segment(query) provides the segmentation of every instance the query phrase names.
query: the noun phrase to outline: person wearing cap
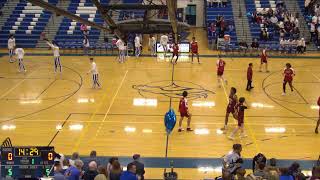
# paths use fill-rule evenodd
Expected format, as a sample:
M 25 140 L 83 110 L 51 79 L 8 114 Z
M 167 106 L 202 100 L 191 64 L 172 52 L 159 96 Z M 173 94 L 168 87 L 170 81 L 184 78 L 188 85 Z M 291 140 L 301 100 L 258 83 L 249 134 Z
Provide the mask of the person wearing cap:
M 145 175 L 144 165 L 141 161 L 140 163 L 140 154 L 134 154 L 133 156 L 133 160 L 135 160 L 131 163 L 134 164 L 136 167 L 136 174 L 139 178 L 140 180 L 144 180 L 144 173 Z

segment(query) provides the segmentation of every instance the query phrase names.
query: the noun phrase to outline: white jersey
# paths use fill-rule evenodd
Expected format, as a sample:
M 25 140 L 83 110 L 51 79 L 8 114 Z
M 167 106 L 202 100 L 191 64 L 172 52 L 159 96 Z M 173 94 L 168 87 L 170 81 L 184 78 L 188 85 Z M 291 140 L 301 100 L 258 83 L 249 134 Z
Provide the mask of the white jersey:
M 23 48 L 18 48 L 15 50 L 15 54 L 16 54 L 18 59 L 23 59 L 25 53 Z
M 224 157 L 225 168 L 231 172 L 233 172 L 234 171 L 236 167 L 235 167 L 237 160 L 241 158 L 242 157 L 238 154 L 234 152 L 231 152 L 226 155 Z
M 93 74 L 98 74 L 98 70 L 97 66 L 95 62 L 92 62 L 91 64 L 91 68 L 90 72 Z
M 125 50 L 125 46 L 123 41 L 120 39 L 116 42 L 116 46 L 117 46 L 119 50 Z
M 162 35 L 160 39 L 160 43 L 163 45 L 167 45 L 167 44 L 169 40 L 168 36 L 166 35 Z
M 15 42 L 15 38 L 9 38 L 8 41 L 8 49 L 14 49 L 15 45 L 16 47 Z
M 150 38 L 149 39 L 149 46 L 154 46 L 156 43 L 156 38 L 154 37 Z
M 83 46 L 86 47 L 90 47 L 90 44 L 89 39 L 84 39 L 83 42 Z
M 48 45 L 52 48 L 54 57 L 59 57 L 60 55 L 59 51 L 59 47 L 55 45 L 51 44 L 53 43 L 47 42 Z
M 140 41 L 140 37 L 138 36 L 136 36 L 134 41 L 135 45 L 135 47 L 140 47 L 141 45 Z

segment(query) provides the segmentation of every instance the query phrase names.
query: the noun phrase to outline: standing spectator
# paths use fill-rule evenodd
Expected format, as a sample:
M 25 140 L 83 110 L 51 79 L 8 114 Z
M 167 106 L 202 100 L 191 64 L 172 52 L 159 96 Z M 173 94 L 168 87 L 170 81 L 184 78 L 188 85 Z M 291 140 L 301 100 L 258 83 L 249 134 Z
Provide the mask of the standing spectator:
M 121 166 L 119 162 L 120 161 L 115 160 L 117 161 L 113 161 L 112 166 L 112 168 L 109 174 L 109 180 L 120 180 L 120 178 L 122 171 Z
M 320 123 L 320 108 L 319 109 L 319 115 L 315 130 L 315 133 L 318 134 L 318 130 Z M 318 107 L 320 107 L 320 96 L 319 97 L 317 103 Z M 320 174 L 320 171 L 319 172 Z
M 74 161 L 74 165 L 70 165 L 68 169 L 66 170 L 65 175 L 66 176 L 68 180 L 79 180 L 81 176 L 83 163 L 81 160 L 77 159 L 75 160 Z
M 113 165 L 114 161 L 118 161 L 118 158 L 116 157 L 111 157 L 108 162 L 107 166 L 107 170 L 108 174 L 108 176 L 113 168 Z
M 97 163 L 95 161 L 91 161 L 88 166 L 89 168 L 84 174 L 83 179 L 86 180 L 94 180 L 94 179 L 98 174 L 97 167 Z
M 144 176 L 145 172 L 144 168 L 144 164 L 140 162 L 140 154 L 134 154 L 133 156 L 133 160 L 135 161 L 131 162 L 136 166 L 136 173 L 139 178 L 139 180 L 144 180 Z
M 90 54 L 89 53 L 90 43 L 87 35 L 84 35 L 83 44 L 83 53 L 86 55 Z
M 257 50 L 259 47 L 259 43 L 257 39 L 255 38 L 251 45 L 251 48 L 255 50 Z
M 54 178 L 54 180 L 66 180 L 64 175 L 62 173 L 62 167 L 59 161 L 57 162 L 55 162 Z
M 299 163 L 295 162 L 289 167 L 289 174 L 294 177 L 294 179 L 300 180 L 305 179 L 306 179 L 303 173 L 301 173 L 301 171 Z
M 75 160 L 80 160 L 79 153 L 78 152 L 74 152 L 72 155 L 70 161 L 69 159 L 69 164 L 73 166 L 75 165 L 75 162 L 74 164 Z
M 136 175 L 136 167 L 133 163 L 129 163 L 127 166 L 127 171 L 123 172 L 122 173 L 120 177 L 120 180 L 138 180 L 138 179 Z
M 107 180 L 108 176 L 106 168 L 103 166 L 99 166 L 98 171 L 98 175 L 93 179 L 96 180 Z
M 83 35 L 87 35 L 88 34 L 87 30 L 88 32 L 88 28 L 86 24 L 81 24 L 80 29 L 82 31 Z

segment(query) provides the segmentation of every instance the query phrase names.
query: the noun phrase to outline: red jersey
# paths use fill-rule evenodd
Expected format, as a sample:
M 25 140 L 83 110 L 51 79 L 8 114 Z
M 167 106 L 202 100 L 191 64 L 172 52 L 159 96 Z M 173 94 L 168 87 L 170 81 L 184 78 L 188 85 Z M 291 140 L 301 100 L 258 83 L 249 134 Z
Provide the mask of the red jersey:
M 179 46 L 177 45 L 173 45 L 173 54 L 177 55 L 179 51 Z
M 191 42 L 191 52 L 194 53 L 198 53 L 198 45 L 196 41 L 192 41 L 194 42 Z
M 285 68 L 283 73 L 284 75 L 284 81 L 292 81 L 293 79 L 294 74 L 295 76 L 294 70 L 292 68 L 286 69 L 288 68 Z
M 265 50 L 263 50 L 261 56 L 261 63 L 267 63 L 267 55 Z
M 188 106 L 187 99 L 186 98 L 182 98 L 180 99 L 179 108 L 179 112 L 182 114 L 186 114 L 188 111 Z
M 237 112 L 237 116 L 238 114 L 237 118 L 238 122 L 238 126 L 241 126 L 244 122 L 244 113 L 245 109 L 246 109 L 248 108 L 244 105 L 242 104 L 244 103 L 238 103 L 235 107 L 235 108 Z
M 251 80 L 250 81 L 252 80 L 253 72 L 252 67 L 248 67 L 247 72 L 247 80 Z
M 220 72 L 224 72 L 224 68 L 226 63 L 224 63 L 226 62 L 221 59 L 220 58 L 217 62 L 217 71 Z

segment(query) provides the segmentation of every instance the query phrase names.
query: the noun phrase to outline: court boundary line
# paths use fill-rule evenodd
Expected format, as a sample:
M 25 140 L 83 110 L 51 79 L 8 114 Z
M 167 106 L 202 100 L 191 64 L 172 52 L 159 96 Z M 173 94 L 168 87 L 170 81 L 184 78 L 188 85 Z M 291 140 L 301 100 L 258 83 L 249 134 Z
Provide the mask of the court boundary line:
M 56 81 L 56 79 L 55 79 L 41 92 L 38 96 L 37 95 L 35 99 L 37 99 L 51 87 L 51 85 L 55 83 Z M 1 99 L 1 98 L 0 97 L 0 99 Z

